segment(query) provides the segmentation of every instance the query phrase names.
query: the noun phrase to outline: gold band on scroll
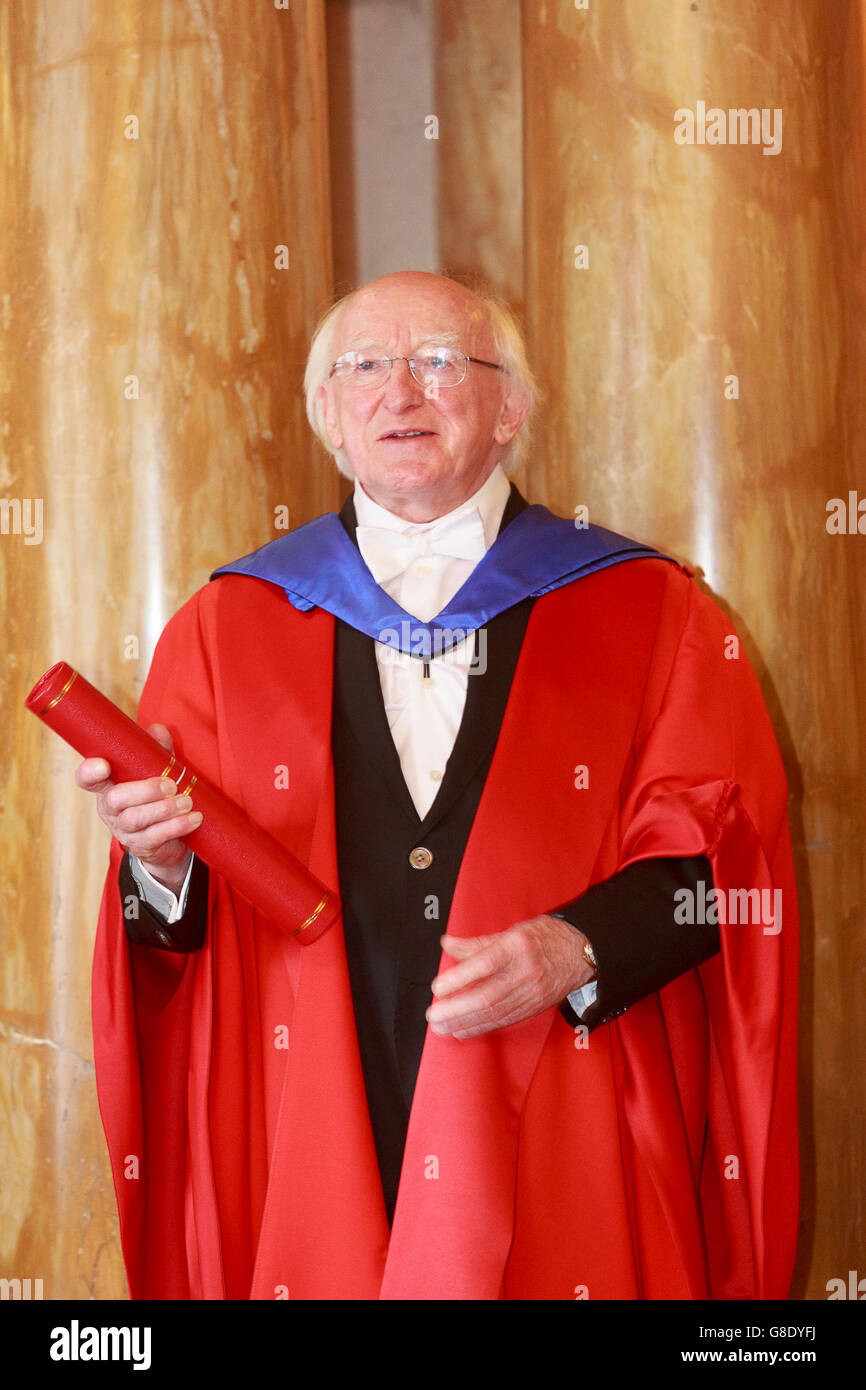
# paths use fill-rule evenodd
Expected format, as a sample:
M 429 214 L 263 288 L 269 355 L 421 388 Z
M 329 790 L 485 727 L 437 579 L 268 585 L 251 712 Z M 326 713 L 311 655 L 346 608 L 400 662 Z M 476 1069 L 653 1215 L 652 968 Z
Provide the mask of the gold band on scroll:
M 40 718 L 42 716 L 59 703 L 68 691 L 78 676 L 78 671 L 73 671 L 59 693 L 41 710 L 38 713 Z
M 321 900 L 313 912 L 301 926 L 294 930 L 293 935 L 298 935 L 314 923 L 329 899 L 329 893 L 326 891 Z

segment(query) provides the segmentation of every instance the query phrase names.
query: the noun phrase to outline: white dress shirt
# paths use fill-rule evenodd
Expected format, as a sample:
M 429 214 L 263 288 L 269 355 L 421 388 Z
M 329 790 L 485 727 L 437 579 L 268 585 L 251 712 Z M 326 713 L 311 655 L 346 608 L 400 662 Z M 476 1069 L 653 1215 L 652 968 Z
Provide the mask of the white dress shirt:
M 431 522 L 410 523 L 376 503 L 355 479 L 354 494 L 358 548 L 374 579 L 406 612 L 425 623 L 436 617 L 457 593 L 496 538 L 510 493 L 509 481 L 498 463 L 481 487 L 455 509 Z M 375 646 L 380 682 L 386 715 L 407 785 L 419 816 L 424 817 L 435 799 L 462 720 L 475 650 L 474 634 L 426 662 L 378 641 Z M 192 862 L 178 897 L 158 882 L 130 855 L 132 873 L 146 901 L 171 923 L 184 915 Z M 568 996 L 578 1015 L 595 1000 L 597 984 L 593 981 Z
M 390 512 L 371 499 L 356 479 L 354 493 L 358 547 L 375 580 L 406 612 L 426 623 L 439 614 L 462 586 L 496 538 L 511 487 L 498 463 L 481 488 L 455 509 L 432 522 L 410 523 Z M 475 644 L 473 634 L 427 662 L 377 641 L 375 647 L 385 711 L 409 791 L 422 819 L 436 796 L 462 720 Z M 447 536 L 458 518 L 476 522 L 477 543 L 472 559 L 441 552 L 448 547 Z M 393 559 L 374 533 L 378 528 L 413 542 Z M 437 545 L 437 534 L 445 537 Z

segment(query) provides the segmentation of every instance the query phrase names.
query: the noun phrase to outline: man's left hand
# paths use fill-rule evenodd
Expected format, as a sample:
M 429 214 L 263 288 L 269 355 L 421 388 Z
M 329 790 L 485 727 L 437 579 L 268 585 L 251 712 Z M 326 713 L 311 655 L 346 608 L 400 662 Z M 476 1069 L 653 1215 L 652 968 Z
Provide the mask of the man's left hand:
M 504 932 L 469 938 L 445 935 L 440 939 L 443 950 L 457 962 L 436 977 L 431 985 L 435 998 L 426 1015 L 432 1031 L 440 1035 L 467 1038 L 523 1021 L 559 1003 L 572 991 L 594 978 L 595 972 L 583 955 L 584 935 L 561 919 L 543 915 L 518 923 Z

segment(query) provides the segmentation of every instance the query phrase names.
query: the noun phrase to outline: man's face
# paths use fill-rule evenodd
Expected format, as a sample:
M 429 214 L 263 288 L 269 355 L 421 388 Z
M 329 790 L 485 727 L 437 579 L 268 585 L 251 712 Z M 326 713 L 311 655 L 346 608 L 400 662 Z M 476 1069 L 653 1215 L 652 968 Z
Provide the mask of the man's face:
M 412 376 L 407 361 L 395 361 L 389 378 L 381 386 L 361 388 L 334 377 L 321 387 L 328 433 L 334 447 L 343 448 L 362 487 L 378 504 L 412 521 L 430 520 L 458 506 L 483 484 L 525 416 L 527 404 L 505 374 L 470 361 L 464 381 L 430 396 Z M 481 308 L 469 293 L 445 278 L 413 272 L 402 272 L 379 279 L 363 289 L 348 306 L 335 336 L 333 359 L 352 349 L 376 347 L 390 357 L 406 358 L 422 346 L 451 344 L 469 356 L 497 362 L 492 333 Z

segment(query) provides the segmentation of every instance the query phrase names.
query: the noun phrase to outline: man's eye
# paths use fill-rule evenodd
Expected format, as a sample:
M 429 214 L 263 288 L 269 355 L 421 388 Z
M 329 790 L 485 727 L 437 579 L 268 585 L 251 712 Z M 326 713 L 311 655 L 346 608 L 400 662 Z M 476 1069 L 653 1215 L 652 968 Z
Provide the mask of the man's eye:
M 361 358 L 356 361 L 355 369 L 361 372 L 368 372 L 379 365 L 377 359 L 365 358 Z
M 429 354 L 424 359 L 425 366 L 438 371 L 443 369 L 448 365 L 448 361 L 447 357 L 441 354 Z

